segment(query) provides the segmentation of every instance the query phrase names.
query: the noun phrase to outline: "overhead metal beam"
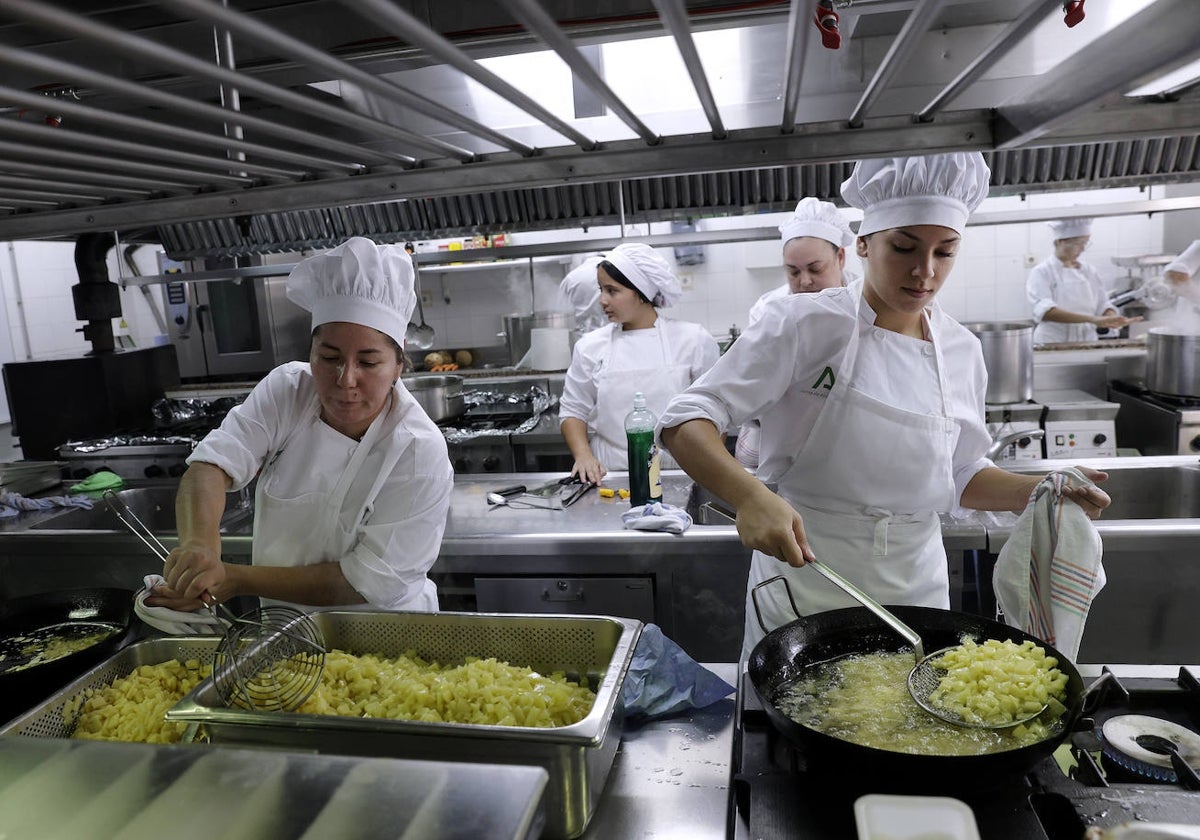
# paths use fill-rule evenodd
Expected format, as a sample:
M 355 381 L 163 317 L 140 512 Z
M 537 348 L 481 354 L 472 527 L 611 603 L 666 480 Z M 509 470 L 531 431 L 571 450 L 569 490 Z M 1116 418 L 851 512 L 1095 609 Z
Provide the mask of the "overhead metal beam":
M 126 190 L 145 194 L 178 191 L 189 191 L 196 188 L 177 181 L 122 176 L 109 172 L 25 162 L 8 155 L 0 166 L 10 174 L 31 176 L 48 181 L 62 179 L 80 183 L 94 185 L 96 189 Z M 0 144 L 0 157 L 7 153 Z
M 500 0 L 506 9 L 526 28 L 534 33 L 559 55 L 581 81 L 602 98 L 613 112 L 648 144 L 653 145 L 660 141 L 660 137 L 647 126 L 641 120 L 611 89 L 587 59 L 576 47 L 537 0 Z
M 653 0 L 662 19 L 674 38 L 691 79 L 702 108 L 713 130 L 713 138 L 719 140 L 724 138 L 727 133 L 723 123 L 692 36 L 686 7 L 683 0 Z
M 1195 0 L 1158 0 L 1120 25 L 1110 30 L 1047 72 L 1030 97 L 1001 106 L 997 112 L 996 133 L 998 148 L 1009 148 L 1026 145 L 1059 127 L 1067 124 L 1083 112 L 1093 110 L 1108 98 L 1134 88 L 1200 57 L 1200 17 Z
M 382 172 L 290 184 L 92 208 L 86 211 L 55 211 L 0 220 L 0 240 L 118 229 L 277 211 L 394 201 L 410 196 L 422 198 L 511 189 L 514 183 L 527 187 L 609 181 L 632 178 L 830 162 L 913 153 L 991 149 L 989 110 L 953 113 L 933 123 L 915 124 L 907 116 L 871 119 L 857 132 L 845 132 L 843 122 L 810 124 L 787 136 L 774 127 L 731 131 L 727 139 L 715 142 L 708 134 L 672 137 L 653 147 L 633 139 L 611 144 L 602 152 L 587 152 L 571 147 L 547 149 L 531 160 L 505 154 L 466 165 L 431 166 L 388 173 Z
M 56 198 L 62 201 L 83 200 L 106 200 L 111 197 L 128 198 L 145 198 L 153 191 L 148 189 L 135 190 L 118 188 L 105 185 L 83 184 L 43 177 L 35 178 L 4 174 L 0 174 L 0 186 L 40 192 L 48 198 Z M 7 162 L 0 165 L 3 170 L 7 171 L 9 167 Z
M 879 66 L 847 120 L 850 127 L 859 128 L 872 107 L 890 83 L 895 74 L 903 67 L 916 49 L 922 36 L 928 31 L 933 21 L 947 0 L 919 0 L 893 41 Z
M 59 163 L 72 167 L 93 167 L 92 176 L 97 172 L 107 173 L 117 178 L 123 177 L 118 173 L 129 173 L 150 178 L 164 178 L 164 192 L 179 186 L 180 181 L 192 181 L 198 184 L 186 189 L 196 189 L 200 183 L 227 187 L 253 184 L 253 178 L 222 173 L 199 172 L 161 165 L 47 147 L 43 145 L 32 146 L 0 140 L 0 155 L 6 156 L 6 164 L 11 166 L 15 163 L 26 166 L 20 159 L 31 156 L 40 164 Z
M 808 25 L 808 12 L 811 5 L 805 0 L 791 0 L 788 23 L 786 54 L 785 85 L 781 123 L 780 127 L 783 132 L 790 133 L 795 130 L 797 119 L 797 109 L 808 45 L 814 33 Z

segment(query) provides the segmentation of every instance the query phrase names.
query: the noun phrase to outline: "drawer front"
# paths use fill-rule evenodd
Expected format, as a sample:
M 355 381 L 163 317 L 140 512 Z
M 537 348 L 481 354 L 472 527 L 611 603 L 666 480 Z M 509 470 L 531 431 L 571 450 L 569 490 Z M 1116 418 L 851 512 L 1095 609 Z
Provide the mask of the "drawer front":
M 559 613 L 609 615 L 637 619 L 647 623 L 655 622 L 653 580 L 647 577 L 506 578 L 476 577 L 475 582 L 477 609 L 482 612 Z

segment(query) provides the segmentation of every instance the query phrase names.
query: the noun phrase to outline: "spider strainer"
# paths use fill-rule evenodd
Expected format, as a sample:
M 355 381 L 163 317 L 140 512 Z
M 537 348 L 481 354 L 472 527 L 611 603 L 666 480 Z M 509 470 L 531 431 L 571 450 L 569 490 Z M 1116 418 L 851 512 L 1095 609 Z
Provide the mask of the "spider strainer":
M 326 651 L 321 631 L 307 614 L 291 607 L 275 606 L 260 608 L 239 617 L 206 592 L 203 604 L 211 614 L 225 623 L 227 629 L 213 654 L 213 681 L 225 705 L 251 710 L 293 710 L 299 707 L 319 685 L 323 671 Z M 117 518 L 165 564 L 169 551 L 114 491 L 108 490 L 102 495 Z

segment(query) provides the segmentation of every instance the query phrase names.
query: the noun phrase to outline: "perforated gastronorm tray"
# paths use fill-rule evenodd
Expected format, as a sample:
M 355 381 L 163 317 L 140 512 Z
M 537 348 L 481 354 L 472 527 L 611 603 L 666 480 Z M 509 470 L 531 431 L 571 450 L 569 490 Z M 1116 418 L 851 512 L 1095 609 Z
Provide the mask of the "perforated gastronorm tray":
M 545 794 L 547 819 L 546 838 L 572 838 L 584 831 L 598 801 L 619 745 L 625 717 L 620 692 L 643 624 L 639 621 L 620 617 L 526 614 L 380 612 L 330 609 L 312 613 L 329 649 L 394 656 L 412 650 L 427 660 L 456 664 L 470 657 L 493 657 L 545 673 L 587 674 L 597 697 L 587 717 L 571 726 L 548 728 L 442 723 L 251 711 L 223 707 L 212 681 L 205 681 L 167 713 L 167 719 L 199 723 L 212 743 L 309 750 L 333 754 L 544 766 L 551 778 Z

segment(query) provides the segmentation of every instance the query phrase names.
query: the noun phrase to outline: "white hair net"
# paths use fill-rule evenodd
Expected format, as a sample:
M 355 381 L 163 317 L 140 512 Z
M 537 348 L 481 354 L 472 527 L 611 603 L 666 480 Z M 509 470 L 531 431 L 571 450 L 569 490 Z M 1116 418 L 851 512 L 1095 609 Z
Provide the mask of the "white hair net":
M 838 209 L 834 204 L 811 197 L 806 197 L 798 203 L 792 215 L 779 226 L 783 244 L 794 238 L 807 236 L 824 239 L 840 249 L 853 245 L 855 235 Z
M 681 284 L 664 258 L 647 245 L 640 243 L 622 243 L 606 255 L 605 259 L 613 265 L 649 300 L 657 307 L 669 307 L 675 304 L 682 296 Z

